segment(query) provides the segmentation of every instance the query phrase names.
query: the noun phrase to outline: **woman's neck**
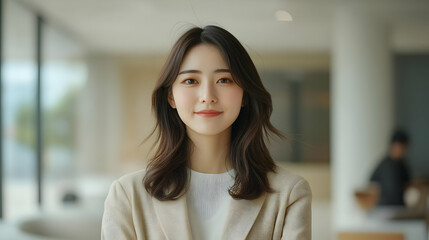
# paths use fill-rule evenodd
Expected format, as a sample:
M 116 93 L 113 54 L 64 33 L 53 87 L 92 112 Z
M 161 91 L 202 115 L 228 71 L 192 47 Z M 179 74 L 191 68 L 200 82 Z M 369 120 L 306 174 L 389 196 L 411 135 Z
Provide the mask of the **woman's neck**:
M 229 160 L 230 140 L 231 132 L 231 128 L 228 129 L 221 133 L 217 135 L 202 135 L 197 133 L 193 131 L 188 128 L 187 131 L 188 136 L 191 141 L 190 163 L 190 167 L 192 170 L 204 173 L 210 173 L 214 174 L 219 173 L 223 173 L 231 169 L 231 166 Z

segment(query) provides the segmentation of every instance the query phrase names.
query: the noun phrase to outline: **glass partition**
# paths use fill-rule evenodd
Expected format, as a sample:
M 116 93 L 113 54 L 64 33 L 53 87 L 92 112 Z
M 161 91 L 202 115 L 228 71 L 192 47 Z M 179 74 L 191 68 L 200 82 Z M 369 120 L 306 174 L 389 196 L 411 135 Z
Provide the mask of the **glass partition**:
M 2 91 L 3 109 L 3 174 L 4 184 L 3 211 L 5 219 L 16 219 L 29 214 L 37 210 L 36 152 L 36 80 L 36 17 L 14 1 L 6 0 L 3 3 L 3 60 L 2 71 L 3 87 Z
M 42 32 L 43 39 L 42 50 L 43 57 L 41 78 L 42 82 L 43 142 L 43 179 L 42 183 L 43 193 L 43 208 L 48 211 L 53 211 L 61 209 L 65 204 L 78 201 L 75 184 L 76 172 L 76 158 L 78 111 L 78 101 L 87 77 L 87 68 L 84 48 L 71 38 L 69 34 L 58 29 L 54 26 L 45 22 Z

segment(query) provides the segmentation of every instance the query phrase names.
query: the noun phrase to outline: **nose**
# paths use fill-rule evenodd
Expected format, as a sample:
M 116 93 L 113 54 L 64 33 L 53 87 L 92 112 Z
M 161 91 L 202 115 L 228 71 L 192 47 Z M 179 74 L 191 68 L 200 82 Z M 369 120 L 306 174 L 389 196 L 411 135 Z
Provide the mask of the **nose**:
M 213 84 L 207 83 L 205 84 L 203 84 L 201 88 L 200 102 L 203 103 L 217 103 L 216 91 L 214 86 L 211 85 Z

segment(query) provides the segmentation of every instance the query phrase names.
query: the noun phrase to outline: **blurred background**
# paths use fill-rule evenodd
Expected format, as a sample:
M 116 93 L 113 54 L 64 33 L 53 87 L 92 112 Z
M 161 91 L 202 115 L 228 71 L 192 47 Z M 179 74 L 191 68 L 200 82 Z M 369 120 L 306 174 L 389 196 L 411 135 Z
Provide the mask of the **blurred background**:
M 154 119 L 151 113 L 151 93 L 170 48 L 180 35 L 193 26 L 217 25 L 225 28 L 235 35 L 247 49 L 273 99 L 274 111 L 271 119 L 274 125 L 288 136 L 286 143 L 274 138 L 270 144 L 271 152 L 277 163 L 307 178 L 313 191 L 313 240 L 340 239 L 427 239 L 429 158 L 429 2 L 422 0 L 381 0 L 377 1 L 317 0 L 228 1 L 222 0 L 0 0 L 1 92 L 0 217 L 0 239 L 34 240 L 39 239 L 99 239 L 103 204 L 111 182 L 123 174 L 143 168 L 150 154 L 151 142 L 140 145 L 154 127 Z M 406 156 L 412 182 L 405 192 L 405 206 L 384 208 L 376 207 L 378 194 L 373 194 L 368 180 L 379 162 L 388 154 L 391 134 L 398 127 L 404 129 L 411 139 Z

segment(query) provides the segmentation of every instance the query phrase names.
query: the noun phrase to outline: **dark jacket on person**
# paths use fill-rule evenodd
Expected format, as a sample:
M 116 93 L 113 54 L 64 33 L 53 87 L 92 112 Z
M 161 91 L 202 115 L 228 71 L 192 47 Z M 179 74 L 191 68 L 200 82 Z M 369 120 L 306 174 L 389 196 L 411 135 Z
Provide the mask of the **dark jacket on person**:
M 410 176 L 408 168 L 403 159 L 396 161 L 392 159 L 388 156 L 383 159 L 379 164 L 371 176 L 370 181 L 378 183 L 380 188 L 380 197 L 378 205 L 382 206 L 401 205 L 405 205 L 404 200 L 404 192 L 406 185 L 410 180 Z

